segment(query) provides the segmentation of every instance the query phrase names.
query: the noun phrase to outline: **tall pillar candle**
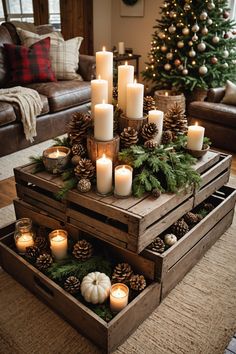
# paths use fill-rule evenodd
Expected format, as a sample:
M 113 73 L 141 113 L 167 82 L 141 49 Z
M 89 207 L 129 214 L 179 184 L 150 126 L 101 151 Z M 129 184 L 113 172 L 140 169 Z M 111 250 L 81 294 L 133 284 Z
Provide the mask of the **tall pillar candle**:
M 124 55 L 125 53 L 125 47 L 124 42 L 119 42 L 118 45 L 118 54 L 120 55 Z
M 96 75 L 98 78 L 99 74 L 101 78 L 108 81 L 108 103 L 112 103 L 113 91 L 113 53 L 105 50 L 104 46 L 102 51 L 96 52 Z
M 96 104 L 94 108 L 94 136 L 96 140 L 104 141 L 108 141 L 113 139 L 113 105 L 109 104 L 101 103 L 103 104 Z
M 94 80 L 91 80 L 91 113 L 93 118 L 94 116 L 94 106 L 103 102 L 106 103 L 108 102 L 108 81 L 106 80 L 101 79 L 99 75 L 99 78 Z
M 118 104 L 119 108 L 121 108 L 126 115 L 126 108 L 127 88 L 127 84 L 133 83 L 134 79 L 134 66 L 130 65 L 129 66 L 127 62 L 123 65 L 118 66 Z
M 158 129 L 158 133 L 157 134 L 153 140 L 157 142 L 159 145 L 161 142 L 163 127 L 163 122 L 164 114 L 162 111 L 158 110 L 150 110 L 148 113 L 148 122 L 150 123 L 154 123 L 156 124 Z
M 131 167 L 127 165 L 120 165 L 115 168 L 115 188 L 114 192 L 116 196 L 121 197 L 127 197 L 131 195 L 132 193 L 132 174 L 133 170 L 132 167 Z
M 141 119 L 143 116 L 143 105 L 144 89 L 144 85 L 136 82 L 136 79 L 135 82 L 130 84 L 127 84 L 127 91 L 126 112 L 126 116 L 129 118 L 137 119 Z
M 192 150 L 202 150 L 204 136 L 205 128 L 200 126 L 199 127 L 197 123 L 196 124 L 188 127 L 187 140 L 187 149 Z
M 97 189 L 98 193 L 106 195 L 112 191 L 112 160 L 108 158 L 107 158 L 105 154 L 102 154 L 104 155 L 100 158 L 96 160 L 96 173 Z

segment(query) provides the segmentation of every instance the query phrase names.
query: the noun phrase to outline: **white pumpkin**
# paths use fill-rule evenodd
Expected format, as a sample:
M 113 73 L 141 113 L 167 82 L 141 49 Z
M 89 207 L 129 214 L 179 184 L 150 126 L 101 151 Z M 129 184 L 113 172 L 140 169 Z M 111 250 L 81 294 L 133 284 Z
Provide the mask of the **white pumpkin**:
M 95 304 L 102 304 L 108 297 L 110 293 L 111 284 L 110 279 L 106 274 L 99 272 L 92 272 L 90 273 L 84 277 L 81 284 L 81 293 L 83 297 L 84 297 L 86 301 Z
M 173 234 L 166 234 L 164 237 L 164 241 L 166 245 L 171 246 L 177 242 L 177 237 Z

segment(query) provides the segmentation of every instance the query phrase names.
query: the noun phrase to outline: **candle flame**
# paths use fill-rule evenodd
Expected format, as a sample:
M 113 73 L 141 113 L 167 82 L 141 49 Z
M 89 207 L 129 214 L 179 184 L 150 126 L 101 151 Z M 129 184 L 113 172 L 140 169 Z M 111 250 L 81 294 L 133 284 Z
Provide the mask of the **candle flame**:
M 101 78 L 101 75 L 98 75 L 98 80 L 102 79 Z
M 105 99 L 103 99 L 102 102 L 102 104 L 105 104 Z
M 105 153 L 103 153 L 102 158 L 105 159 L 106 159 L 106 157 Z
M 103 53 L 105 50 L 106 52 L 106 47 L 104 45 L 102 48 Z
M 60 153 L 59 149 L 57 149 L 56 152 L 56 157 L 59 157 Z
M 195 126 L 198 126 L 198 122 L 195 122 Z
M 128 64 L 127 60 L 126 62 L 125 60 L 125 66 L 129 65 Z
M 165 96 L 168 97 L 168 92 L 165 92 Z
M 134 84 L 137 84 L 137 80 L 135 78 L 134 80 Z

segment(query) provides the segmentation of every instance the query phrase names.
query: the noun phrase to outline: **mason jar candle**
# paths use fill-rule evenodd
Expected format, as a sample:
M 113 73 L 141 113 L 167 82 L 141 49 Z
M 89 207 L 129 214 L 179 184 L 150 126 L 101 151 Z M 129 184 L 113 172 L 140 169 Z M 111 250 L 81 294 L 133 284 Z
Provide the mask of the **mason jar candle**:
M 17 221 L 15 227 L 15 232 L 14 237 L 16 246 L 18 253 L 24 255 L 26 252 L 27 247 L 33 246 L 34 245 L 34 241 L 35 235 L 32 229 L 32 220 L 29 218 L 23 218 L 18 220 Z

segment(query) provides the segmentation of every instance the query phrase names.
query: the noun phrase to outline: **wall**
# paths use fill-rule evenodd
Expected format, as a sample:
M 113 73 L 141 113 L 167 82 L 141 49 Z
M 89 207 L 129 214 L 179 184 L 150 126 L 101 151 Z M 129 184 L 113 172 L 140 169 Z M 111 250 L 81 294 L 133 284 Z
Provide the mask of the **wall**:
M 93 0 L 93 11 L 94 45 L 94 52 L 101 50 L 103 46 L 106 46 L 107 50 L 111 50 L 112 49 L 111 44 L 111 31 L 112 33 L 111 24 L 111 15 L 112 9 L 111 5 L 113 1 L 114 0 Z

